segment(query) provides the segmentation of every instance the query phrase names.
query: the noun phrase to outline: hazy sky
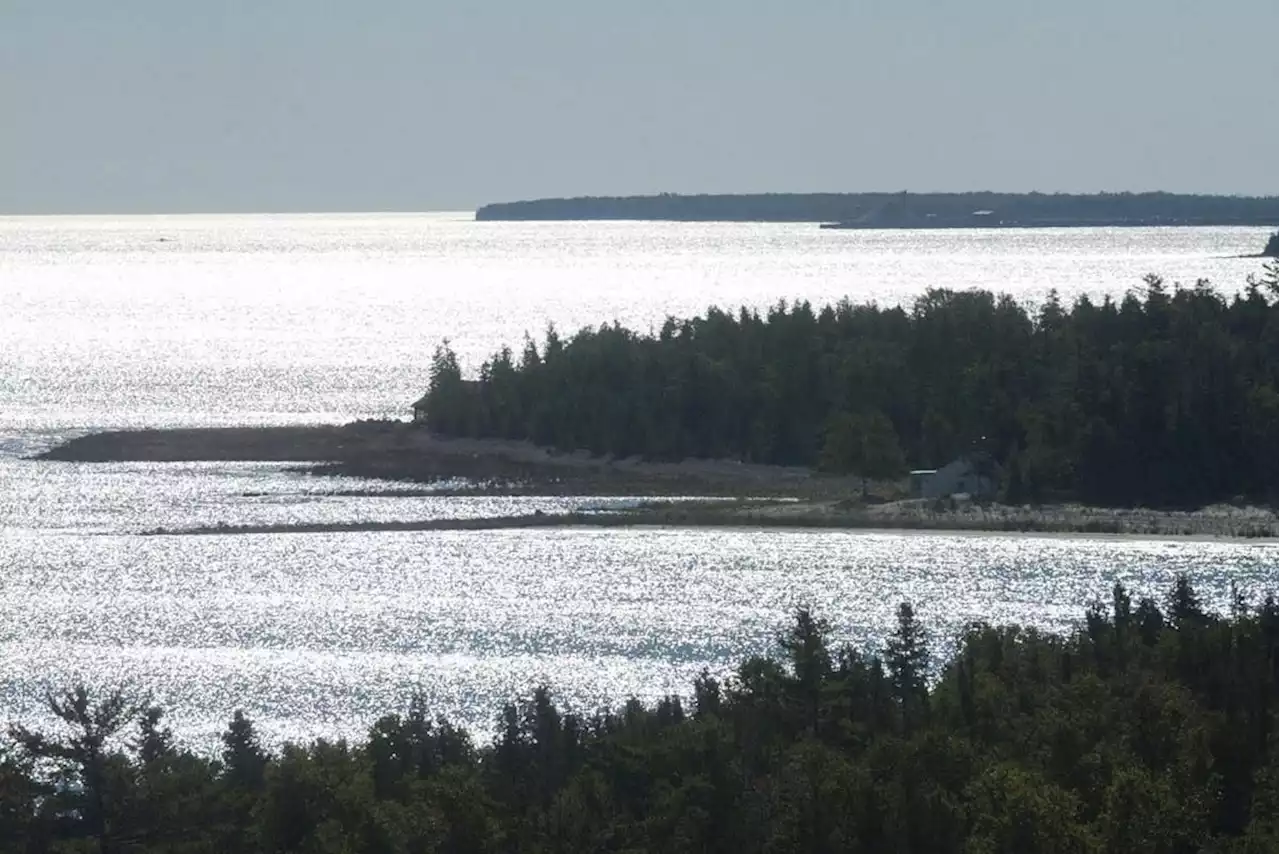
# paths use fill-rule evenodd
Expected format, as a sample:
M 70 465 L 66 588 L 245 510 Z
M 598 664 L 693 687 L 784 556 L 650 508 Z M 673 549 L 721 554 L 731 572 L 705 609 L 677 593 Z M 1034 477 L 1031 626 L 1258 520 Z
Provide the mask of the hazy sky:
M 676 0 L 294 1 L 0 0 L 0 211 L 11 213 L 468 209 L 483 202 L 544 196 L 678 192 L 1036 189 L 1044 191 L 1142 190 L 1275 194 L 1278 186 L 1277 0 L 796 0 L 791 2 Z

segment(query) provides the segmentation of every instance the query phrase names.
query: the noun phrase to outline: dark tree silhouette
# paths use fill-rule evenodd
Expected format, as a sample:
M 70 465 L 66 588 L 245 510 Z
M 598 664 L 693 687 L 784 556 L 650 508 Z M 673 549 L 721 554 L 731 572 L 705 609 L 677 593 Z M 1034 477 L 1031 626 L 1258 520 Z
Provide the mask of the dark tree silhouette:
M 1269 237 L 1261 253 L 1264 257 L 1277 258 L 1280 254 L 1280 234 L 1276 233 L 1272 233 Z
M 899 607 L 897 614 L 897 625 L 887 643 L 885 656 L 894 697 L 900 705 L 904 727 L 909 733 L 922 722 L 928 711 L 928 696 L 927 685 L 929 662 L 929 652 L 926 632 L 916 619 L 911 604 L 904 602 Z
M 86 833 L 97 840 L 99 854 L 108 854 L 116 849 L 111 786 L 113 782 L 109 767 L 111 758 L 109 741 L 124 729 L 137 715 L 141 705 L 123 691 L 114 691 L 95 701 L 89 689 L 81 685 L 60 694 L 46 694 L 46 704 L 51 713 L 70 727 L 71 735 L 60 738 L 52 738 L 18 725 L 10 727 L 10 737 L 34 758 L 59 761 L 73 772 L 73 781 L 80 789 Z
M 551 329 L 541 349 L 528 341 L 518 365 L 505 349 L 481 366 L 477 379 L 468 383 L 447 344 L 438 349 L 425 402 L 428 428 L 449 435 L 523 439 L 569 451 L 678 460 L 687 457 L 728 457 L 750 462 L 805 466 L 884 480 L 900 475 L 906 467 L 934 469 L 964 454 L 1002 462 L 995 475 L 1011 502 L 1073 498 L 1097 505 L 1179 507 L 1245 500 L 1273 505 L 1280 490 L 1278 446 L 1277 295 L 1273 274 L 1227 298 L 1204 283 L 1171 289 L 1155 276 L 1120 301 L 1080 299 L 1067 310 L 1053 296 L 1036 312 L 987 292 L 931 290 L 906 309 L 842 303 L 816 311 L 808 303 L 778 304 L 765 313 L 708 311 L 702 318 L 666 321 L 660 331 L 646 337 L 615 325 L 583 330 L 564 341 Z
M 143 711 L 138 723 L 139 731 L 137 750 L 140 759 L 145 765 L 158 762 L 173 753 L 173 737 L 170 728 L 160 726 L 164 713 L 160 707 L 152 706 Z
M 234 786 L 246 789 L 256 789 L 262 786 L 268 758 L 261 746 L 254 725 L 241 711 L 236 710 L 226 732 L 222 736 L 223 746 L 222 757 L 225 778 Z
M 1280 625 L 1274 596 L 1256 604 L 1237 594 L 1221 616 L 1183 578 L 1171 590 L 1168 621 L 1149 597 L 1133 605 L 1129 591 L 1114 585 L 1109 608 L 1091 607 L 1081 628 L 1061 636 L 1018 627 L 968 626 L 950 657 L 931 671 L 925 632 L 906 603 L 881 655 L 846 646 L 832 653 L 831 625 L 802 607 L 778 640 L 779 659 L 749 658 L 725 684 L 705 673 L 694 682 L 692 708 L 673 696 L 581 717 L 558 706 L 546 688 L 505 707 L 494 742 L 477 748 L 415 698 L 405 713 L 382 716 L 363 741 L 287 744 L 267 755 L 242 714 L 228 728 L 224 767 L 169 744 L 158 713 L 113 695 L 97 702 L 81 689 L 50 699 L 72 734 L 56 738 L 15 726 L 13 742 L 0 744 L 0 852 L 119 851 L 141 852 L 374 852 L 657 851 L 750 854 L 785 851 L 929 852 L 1274 851 L 1277 846 L 1277 713 Z M 136 718 L 141 741 L 119 737 Z

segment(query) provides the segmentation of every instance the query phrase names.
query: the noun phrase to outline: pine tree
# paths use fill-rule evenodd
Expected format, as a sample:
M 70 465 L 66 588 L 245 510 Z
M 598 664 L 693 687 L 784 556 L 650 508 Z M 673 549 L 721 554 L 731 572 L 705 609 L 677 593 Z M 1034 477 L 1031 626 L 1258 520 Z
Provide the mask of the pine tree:
M 1169 614 L 1171 622 L 1177 627 L 1205 623 L 1207 616 L 1203 609 L 1199 598 L 1191 586 L 1188 576 L 1179 574 L 1169 601 Z
M 1148 597 L 1143 597 L 1139 602 L 1134 614 L 1140 636 L 1145 646 L 1153 646 L 1157 643 L 1164 627 L 1164 617 L 1155 602 Z
M 792 665 L 795 686 L 803 707 L 804 725 L 812 732 L 817 732 L 822 684 L 831 671 L 831 660 L 826 641 L 830 631 L 829 621 L 814 617 L 810 609 L 804 606 L 797 608 L 792 626 L 779 640 L 780 645 L 787 654 Z
M 477 420 L 475 412 L 471 411 L 457 358 L 446 339 L 437 348 L 432 359 L 427 397 L 427 425 L 429 429 L 448 434 L 461 434 L 470 432 Z
M 694 682 L 694 713 L 698 716 L 714 716 L 720 713 L 722 702 L 721 684 L 704 668 Z
M 885 658 L 888 668 L 892 693 L 901 710 L 904 727 L 909 734 L 927 716 L 927 683 L 929 660 L 926 631 L 916 619 L 911 605 L 905 601 L 899 607 L 897 613 L 897 626 L 887 642 Z
M 139 736 L 137 747 L 139 759 L 145 764 L 151 764 L 173 754 L 173 737 L 170 728 L 159 726 L 164 714 L 162 709 L 156 705 L 145 709 L 139 720 Z
M 242 711 L 236 710 L 227 730 L 222 736 L 223 745 L 222 758 L 224 769 L 224 777 L 234 786 L 245 789 L 259 789 L 263 782 L 268 759 L 259 742 L 255 727 Z
M 85 823 L 91 836 L 97 838 L 99 854 L 108 854 L 115 849 L 116 827 L 110 811 L 109 743 L 137 714 L 139 704 L 122 691 L 114 691 L 96 703 L 86 686 L 78 686 L 61 694 L 46 694 L 48 710 L 71 729 L 73 735 L 55 740 L 17 725 L 10 728 L 10 737 L 36 759 L 50 759 L 69 767 L 81 787 Z

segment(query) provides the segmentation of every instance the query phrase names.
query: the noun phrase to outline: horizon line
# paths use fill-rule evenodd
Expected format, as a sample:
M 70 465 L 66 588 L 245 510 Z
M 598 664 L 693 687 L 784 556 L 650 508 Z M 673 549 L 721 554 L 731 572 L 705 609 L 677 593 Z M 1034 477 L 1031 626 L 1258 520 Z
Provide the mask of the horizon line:
M 1280 194 L 1265 194 L 1230 192 L 1198 192 L 1151 189 L 1139 190 L 1046 191 L 1040 190 L 874 190 L 691 192 L 660 191 L 643 193 L 540 196 L 485 202 L 472 206 L 411 209 L 405 208 L 330 210 L 276 209 L 240 209 L 119 211 L 113 210 L 21 212 L 0 210 L 0 219 L 48 217 L 106 217 L 231 216 L 309 216 L 364 215 L 376 216 L 448 214 L 474 214 L 487 207 L 549 201 L 568 201 L 602 199 L 637 199 L 718 197 L 723 198 L 773 196 L 841 196 L 878 195 L 957 196 L 986 194 L 1016 196 L 1081 196 L 1162 195 L 1242 200 L 1273 201 L 1280 203 Z

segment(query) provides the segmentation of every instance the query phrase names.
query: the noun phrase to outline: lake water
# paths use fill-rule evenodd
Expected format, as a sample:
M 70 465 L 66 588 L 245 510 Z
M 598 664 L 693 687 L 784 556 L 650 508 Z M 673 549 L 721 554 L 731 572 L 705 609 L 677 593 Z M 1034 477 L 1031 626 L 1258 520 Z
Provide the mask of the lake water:
M 885 232 L 823 231 L 812 225 L 613 223 L 475 223 L 463 216 L 0 217 L 0 717 L 39 720 L 39 689 L 79 680 L 146 691 L 171 707 L 180 735 L 207 744 L 236 707 L 246 707 L 273 738 L 357 733 L 413 690 L 422 690 L 439 711 L 486 730 L 501 701 L 544 680 L 580 709 L 687 689 L 698 669 L 724 672 L 745 654 L 765 651 L 793 605 L 807 601 L 832 620 L 841 639 L 878 644 L 902 598 L 915 602 L 942 645 L 971 618 L 1064 628 L 1117 579 L 1154 595 L 1188 571 L 1212 603 L 1221 604 L 1233 580 L 1254 592 L 1277 586 L 1276 544 L 844 532 L 554 530 L 139 537 L 142 530 L 186 525 L 415 519 L 566 510 L 588 499 L 407 497 L 391 484 L 309 478 L 266 464 L 84 465 L 30 462 L 22 457 L 74 434 L 113 427 L 318 422 L 401 415 L 423 389 L 431 350 L 446 336 L 471 370 L 491 351 L 555 323 L 563 331 L 614 319 L 643 330 L 714 305 L 766 307 L 784 297 L 908 304 L 928 287 L 987 287 L 1037 305 L 1053 287 L 1064 297 L 1122 295 L 1150 271 L 1188 284 L 1202 277 L 1233 291 L 1260 262 L 1232 256 L 1258 251 L 1266 228 Z

